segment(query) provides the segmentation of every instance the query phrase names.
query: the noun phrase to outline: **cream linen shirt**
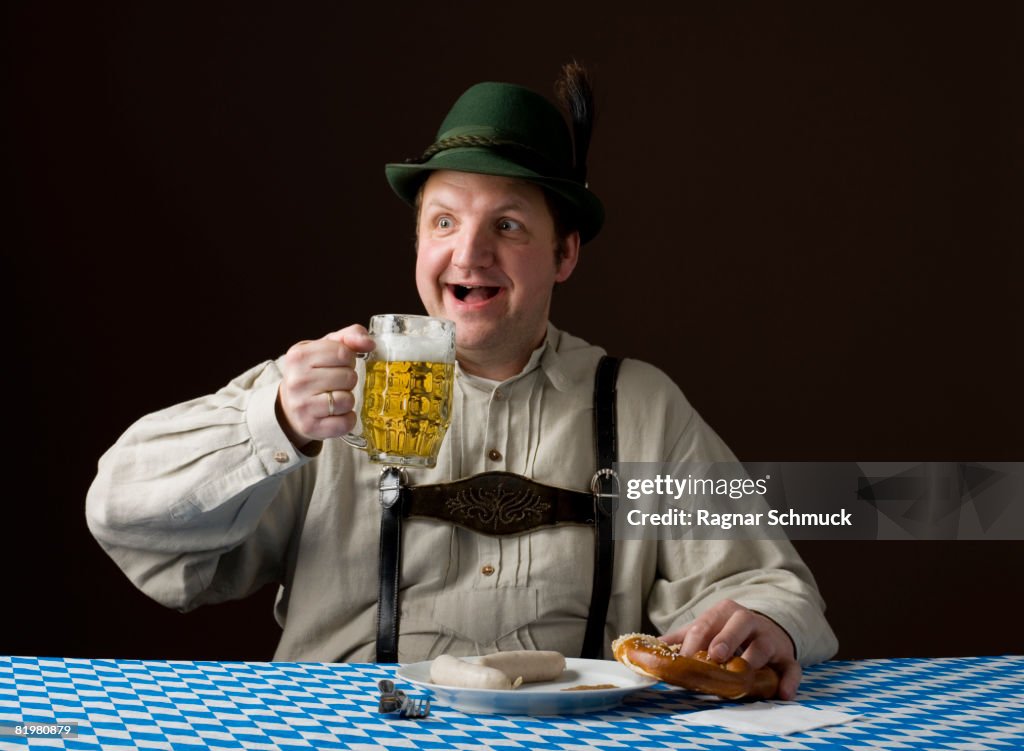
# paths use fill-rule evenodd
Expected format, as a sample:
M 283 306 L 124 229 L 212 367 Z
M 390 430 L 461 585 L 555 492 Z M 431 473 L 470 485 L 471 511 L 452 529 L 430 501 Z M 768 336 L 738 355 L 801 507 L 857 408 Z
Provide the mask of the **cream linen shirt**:
M 274 415 L 280 363 L 268 361 L 247 372 L 216 393 L 148 415 L 132 426 L 102 458 L 86 504 L 88 527 L 106 551 L 139 588 L 161 603 L 181 610 L 246 596 L 271 581 L 280 585 L 274 613 L 283 630 L 275 660 L 368 662 L 374 660 L 379 527 L 378 466 L 340 440 L 327 440 L 314 458 L 292 447 Z M 426 660 L 442 653 L 474 654 L 511 649 L 553 649 L 574 657 L 580 652 L 588 612 L 593 566 L 593 530 L 569 525 L 503 538 L 477 534 L 435 520 L 409 519 L 403 525 L 399 661 Z M 458 372 L 452 422 L 435 469 L 409 471 L 412 484 L 452 481 L 489 470 L 512 471 L 549 485 L 588 490 L 595 467 L 592 408 L 594 371 L 603 351 L 549 325 L 547 337 L 520 374 L 499 384 Z M 774 619 L 790 634 L 804 665 L 829 658 L 837 648 L 814 579 L 787 541 L 617 541 L 605 647 L 617 634 L 655 629 L 662 634 L 688 622 L 722 598 L 731 598 Z M 617 395 L 619 461 L 735 460 L 732 454 L 665 374 L 647 363 L 626 359 L 620 368 Z

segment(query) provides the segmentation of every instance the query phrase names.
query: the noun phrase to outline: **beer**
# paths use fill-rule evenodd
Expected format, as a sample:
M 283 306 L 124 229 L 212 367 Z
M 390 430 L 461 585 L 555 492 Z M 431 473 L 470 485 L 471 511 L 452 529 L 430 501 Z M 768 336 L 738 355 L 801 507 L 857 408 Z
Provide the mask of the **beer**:
M 343 436 L 345 442 L 368 452 L 371 461 L 395 466 L 434 467 L 445 434 L 450 423 L 455 366 L 455 329 L 451 321 L 423 316 L 395 315 L 373 316 L 368 330 L 377 347 L 366 358 L 361 411 L 362 434 Z
M 392 456 L 404 457 L 403 463 L 421 464 L 432 467 L 450 422 L 455 363 L 399 360 L 375 360 L 367 363 L 362 410 L 363 434 L 372 459 L 383 461 Z

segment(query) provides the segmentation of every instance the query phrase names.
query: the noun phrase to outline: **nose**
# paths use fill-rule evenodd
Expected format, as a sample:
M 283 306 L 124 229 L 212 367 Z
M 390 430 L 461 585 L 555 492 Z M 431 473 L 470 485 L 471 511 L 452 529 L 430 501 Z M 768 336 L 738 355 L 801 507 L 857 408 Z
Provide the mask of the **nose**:
M 451 260 L 453 266 L 462 269 L 471 269 L 486 268 L 493 264 L 495 250 L 493 237 L 482 224 L 465 224 L 456 237 Z

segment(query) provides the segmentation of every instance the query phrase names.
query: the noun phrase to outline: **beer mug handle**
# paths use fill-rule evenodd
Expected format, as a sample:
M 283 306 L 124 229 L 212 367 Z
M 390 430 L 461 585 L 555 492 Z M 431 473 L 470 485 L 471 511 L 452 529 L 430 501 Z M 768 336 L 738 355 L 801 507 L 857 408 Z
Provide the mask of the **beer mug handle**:
M 368 443 L 364 436 L 353 433 L 349 433 L 341 437 L 342 440 L 353 447 L 362 450 L 367 451 Z M 366 360 L 368 356 L 368 353 L 359 352 L 355 354 L 357 358 L 362 360 Z
M 366 450 L 368 445 L 367 441 L 363 436 L 350 433 L 346 435 L 341 436 L 342 440 L 355 448 L 362 450 Z

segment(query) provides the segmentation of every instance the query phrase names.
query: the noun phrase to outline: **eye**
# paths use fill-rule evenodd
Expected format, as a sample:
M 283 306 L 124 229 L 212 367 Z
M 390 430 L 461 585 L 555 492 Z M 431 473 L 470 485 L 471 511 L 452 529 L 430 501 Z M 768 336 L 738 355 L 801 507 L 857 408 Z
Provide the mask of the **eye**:
M 454 225 L 453 221 L 450 217 L 444 216 L 437 219 L 436 226 L 440 229 L 451 229 Z
M 503 231 L 512 231 L 522 229 L 523 225 L 519 222 L 515 220 L 507 218 L 504 218 L 498 221 L 498 228 Z

